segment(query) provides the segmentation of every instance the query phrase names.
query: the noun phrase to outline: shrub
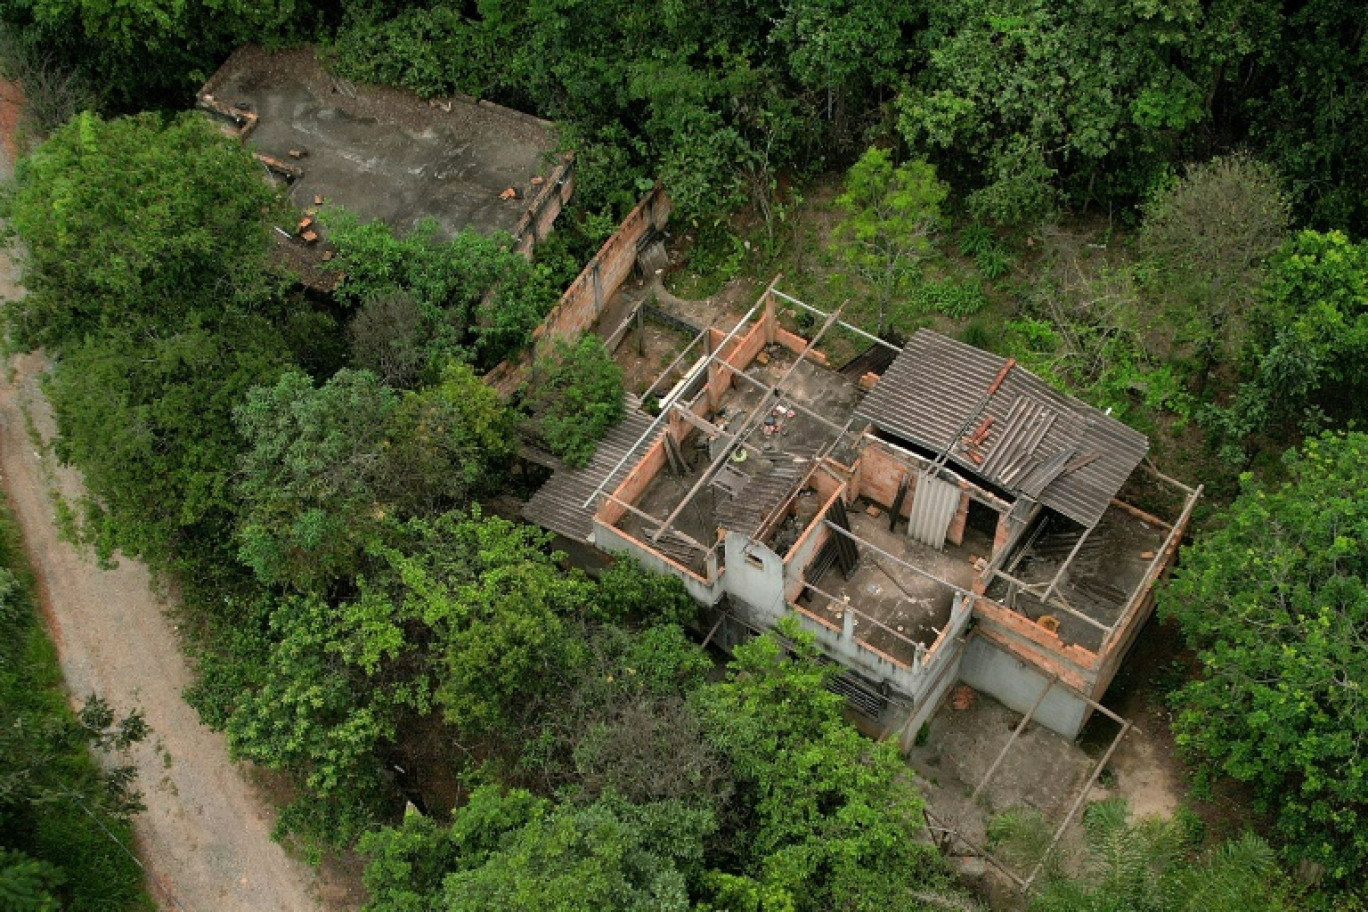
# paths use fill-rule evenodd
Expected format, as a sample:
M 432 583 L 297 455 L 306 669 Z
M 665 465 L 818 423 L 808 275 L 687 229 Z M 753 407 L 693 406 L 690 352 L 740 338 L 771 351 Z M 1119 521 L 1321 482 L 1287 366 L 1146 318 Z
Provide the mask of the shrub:
M 539 419 L 542 438 L 548 447 L 569 465 L 579 467 L 587 464 L 598 442 L 623 413 L 621 371 L 597 337 L 585 334 L 572 344 L 563 340 L 558 341 L 553 352 L 536 360 L 532 368 L 533 379 L 524 392 L 524 401 Z

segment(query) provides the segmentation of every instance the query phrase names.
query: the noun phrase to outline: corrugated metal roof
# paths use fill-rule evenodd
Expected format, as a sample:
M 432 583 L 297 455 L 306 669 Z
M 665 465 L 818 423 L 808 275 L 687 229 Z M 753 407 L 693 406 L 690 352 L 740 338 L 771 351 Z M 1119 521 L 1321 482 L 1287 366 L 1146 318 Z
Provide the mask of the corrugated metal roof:
M 1008 369 L 991 396 L 989 390 L 1007 365 L 1006 359 L 924 329 L 917 332 L 857 410 L 857 416 L 876 425 L 879 429 L 937 453 L 952 446 L 949 457 L 958 467 L 1005 490 L 1030 497 L 1087 527 L 1094 525 L 1148 450 L 1147 437 L 1076 399 L 1055 390 L 1038 377 L 1015 365 Z
M 628 396 L 623 418 L 609 430 L 586 466 L 581 469 L 558 469 L 522 509 L 522 516 L 529 521 L 574 540 L 585 543 L 592 532 L 592 519 L 597 507 L 596 503 L 585 509 L 584 503 L 651 425 L 653 419 L 638 409 L 635 397 Z M 604 485 L 604 491 L 612 493 L 663 429 L 664 421 L 650 439 L 642 443 Z

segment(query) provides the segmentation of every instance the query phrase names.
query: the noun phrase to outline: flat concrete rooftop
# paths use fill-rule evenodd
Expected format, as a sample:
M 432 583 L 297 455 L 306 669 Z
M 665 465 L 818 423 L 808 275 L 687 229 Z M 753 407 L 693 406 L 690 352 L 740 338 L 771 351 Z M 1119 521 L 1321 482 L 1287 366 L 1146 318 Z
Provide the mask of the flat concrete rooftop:
M 230 106 L 245 106 L 260 118 L 247 143 L 258 151 L 301 167 L 305 174 L 291 186 L 290 197 L 301 207 L 311 205 L 315 195 L 368 219 L 380 219 L 402 234 L 424 217 L 434 219 L 446 238 L 469 226 L 483 233 L 512 230 L 526 208 L 534 177 L 550 172 L 549 157 L 555 142 L 553 131 L 526 115 L 458 100 L 429 103 L 401 90 L 353 85 L 326 72 L 310 48 L 276 52 L 248 46 L 235 53 L 201 91 Z M 517 191 L 516 199 L 500 199 L 500 193 L 511 187 Z M 308 150 L 303 158 L 291 157 L 291 150 Z

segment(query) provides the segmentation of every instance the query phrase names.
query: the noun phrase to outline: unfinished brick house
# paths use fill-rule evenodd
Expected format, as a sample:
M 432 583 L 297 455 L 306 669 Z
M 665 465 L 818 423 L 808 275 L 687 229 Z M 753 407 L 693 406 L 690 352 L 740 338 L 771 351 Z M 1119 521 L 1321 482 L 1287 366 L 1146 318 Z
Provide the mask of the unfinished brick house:
M 1199 493 L 1142 465 L 1149 444 L 1143 435 L 1048 385 L 1013 362 L 923 329 L 900 351 L 886 345 L 883 374 L 833 371 L 818 346 L 833 326 L 865 334 L 770 287 L 746 316 L 730 329 L 711 327 L 699 334 L 642 399 L 660 405 L 654 417 L 633 407 L 584 469 L 558 471 L 523 508 L 526 519 L 605 552 L 631 555 L 653 570 L 678 576 L 704 608 L 709 639 L 727 646 L 790 615 L 813 634 L 825 655 L 844 666 L 837 685 L 874 728 L 911 739 L 957 680 L 965 682 L 1067 737 L 1076 738 L 1153 608 L 1152 585 L 1167 571 Z M 1163 520 L 1116 498 L 1136 469 L 1170 490 L 1177 513 Z M 818 327 L 809 340 L 784 328 L 779 311 L 811 311 Z

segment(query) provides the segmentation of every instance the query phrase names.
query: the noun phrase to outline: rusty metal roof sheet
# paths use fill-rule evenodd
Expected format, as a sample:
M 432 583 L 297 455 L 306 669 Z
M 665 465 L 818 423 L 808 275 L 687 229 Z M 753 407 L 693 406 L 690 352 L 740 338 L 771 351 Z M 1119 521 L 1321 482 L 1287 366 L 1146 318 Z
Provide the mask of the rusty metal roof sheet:
M 1075 398 L 1058 392 L 1038 377 L 996 355 L 924 329 L 917 332 L 857 410 L 857 417 L 871 422 L 881 430 L 937 453 L 950 446 L 949 460 L 962 469 L 1013 494 L 1027 496 L 1088 527 L 1094 526 L 1149 448 L 1147 437 Z
M 628 396 L 623 418 L 608 431 L 586 466 L 579 469 L 563 468 L 556 471 L 552 476 L 523 507 L 522 514 L 525 519 L 576 541 L 587 542 L 592 532 L 592 520 L 598 504 L 585 508 L 584 503 L 606 479 L 603 490 L 612 493 L 663 430 L 663 423 L 651 437 L 633 450 L 633 446 L 649 429 L 653 419 L 639 410 L 635 397 Z M 629 452 L 633 453 L 609 479 L 609 474 Z

